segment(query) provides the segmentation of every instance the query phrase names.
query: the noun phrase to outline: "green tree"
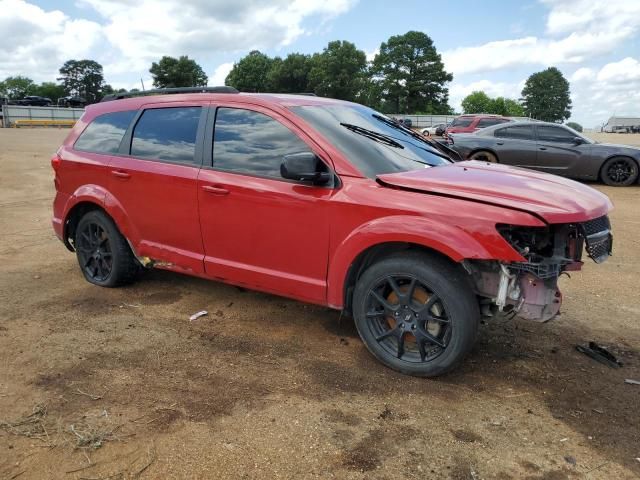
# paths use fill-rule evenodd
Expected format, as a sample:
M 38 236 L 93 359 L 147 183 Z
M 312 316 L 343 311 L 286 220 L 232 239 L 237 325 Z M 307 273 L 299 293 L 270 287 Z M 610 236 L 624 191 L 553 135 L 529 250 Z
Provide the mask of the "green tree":
M 571 109 L 571 101 L 570 96 L 569 83 L 558 69 L 553 66 L 543 71 L 532 74 L 527 80 L 522 92 L 522 101 L 525 113 L 529 116 L 536 119 L 551 122 L 557 122 L 569 118 Z
M 453 79 L 453 75 L 445 71 L 441 58 L 436 49 L 431 38 L 423 32 L 410 31 L 405 34 L 390 37 L 387 42 L 383 42 L 380 47 L 380 52 L 374 59 L 371 67 L 375 82 L 380 84 L 383 101 L 388 108 L 392 107 L 395 113 L 403 113 L 422 112 L 435 114 L 451 110 L 448 104 L 448 89 L 445 85 Z
M 521 103 L 516 100 L 512 99 L 504 98 L 504 105 L 505 111 L 504 115 L 514 117 L 521 117 L 525 116 L 525 112 L 523 107 Z
M 9 98 L 10 99 L 20 99 L 28 95 L 33 95 L 36 84 L 29 78 L 22 76 L 10 76 L 0 83 L 0 96 Z
M 310 61 L 311 67 L 309 74 L 309 84 L 317 95 L 351 101 L 359 101 L 363 100 L 368 79 L 367 61 L 365 52 L 356 48 L 355 44 L 347 41 L 332 41 L 324 48 L 322 53 L 315 53 Z
M 273 91 L 284 93 L 304 93 L 309 92 L 309 74 L 311 67 L 310 56 L 297 53 L 291 53 L 283 60 L 279 58 L 275 58 L 272 62 L 268 76 L 268 83 Z
M 257 50 L 254 50 L 234 64 L 232 69 L 225 80 L 225 85 L 233 87 L 241 91 L 250 92 L 266 92 L 273 91 L 269 79 L 269 75 L 275 60 Z
M 60 68 L 59 72 L 61 76 L 57 79 L 61 81 L 65 91 L 69 95 L 78 96 L 86 99 L 89 104 L 98 102 L 103 96 L 103 89 L 105 85 L 102 66 L 94 60 L 69 60 Z
M 493 101 L 484 91 L 474 91 L 464 98 L 461 103 L 464 114 L 485 113 L 489 113 L 494 108 Z
M 207 86 L 208 78 L 201 67 L 193 60 L 188 58 L 188 56 L 181 56 L 178 58 L 167 56 L 163 56 L 158 63 L 153 62 L 149 71 L 153 79 L 153 85 L 158 88 L 190 87 L 199 86 Z
M 569 122 L 565 124 L 567 126 L 578 132 L 583 132 L 583 127 L 579 124 L 575 122 Z
M 59 84 L 52 82 L 44 82 L 40 84 L 35 86 L 32 94 L 44 97 L 51 99 L 54 105 L 57 103 L 58 99 L 65 96 L 65 90 L 63 86 Z

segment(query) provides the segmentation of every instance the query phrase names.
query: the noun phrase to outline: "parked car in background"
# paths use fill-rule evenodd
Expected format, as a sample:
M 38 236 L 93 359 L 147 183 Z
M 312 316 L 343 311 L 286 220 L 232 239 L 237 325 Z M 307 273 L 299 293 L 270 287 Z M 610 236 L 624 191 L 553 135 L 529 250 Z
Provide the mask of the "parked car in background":
M 599 180 L 611 186 L 627 186 L 637 182 L 640 162 L 640 149 L 622 145 L 598 143 L 564 125 L 535 121 L 537 122 L 519 122 L 507 125 L 501 124 L 478 131 L 472 134 L 456 134 L 450 136 L 449 146 L 458 152 L 463 159 L 473 159 L 524 167 L 573 178 L 588 180 Z
M 453 120 L 453 122 L 447 127 L 446 132 L 447 134 L 456 133 L 471 133 L 477 130 L 502 123 L 512 122 L 511 119 L 497 115 L 479 114 L 469 114 L 467 115 L 462 115 Z
M 53 102 L 50 98 L 39 96 L 27 96 L 22 99 L 18 100 L 14 102 L 15 105 L 28 106 L 51 106 Z
M 604 194 L 570 180 L 495 164 L 453 161 L 420 134 L 363 105 L 325 98 L 295 95 L 241 94 L 227 86 L 198 93 L 134 97 L 91 104 L 51 160 L 56 194 L 53 206 L 53 229 L 69 250 L 75 251 L 80 270 L 89 283 L 109 288 L 132 282 L 142 266 L 155 267 L 246 287 L 338 309 L 352 315 L 361 338 L 372 354 L 389 367 L 411 375 L 436 376 L 455 368 L 474 345 L 481 316 L 507 311 L 533 321 L 548 321 L 558 313 L 562 298 L 556 281 L 564 270 L 580 270 L 583 250 L 598 264 L 609 257 L 612 242 L 608 213 L 613 206 Z
M 429 127 L 421 129 L 421 133 L 423 134 L 427 134 L 427 133 L 431 135 L 441 136 L 444 132 L 448 124 L 444 123 L 439 123 Z
M 78 96 L 66 96 L 58 99 L 58 107 L 75 108 L 83 108 L 87 105 L 87 101 L 83 98 Z

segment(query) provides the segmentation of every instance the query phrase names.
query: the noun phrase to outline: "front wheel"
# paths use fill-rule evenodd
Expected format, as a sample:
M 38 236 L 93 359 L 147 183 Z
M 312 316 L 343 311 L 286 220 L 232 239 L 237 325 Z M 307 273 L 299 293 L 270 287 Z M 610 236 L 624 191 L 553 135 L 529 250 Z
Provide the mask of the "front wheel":
M 601 176 L 603 182 L 608 185 L 613 186 L 628 186 L 636 182 L 638 178 L 638 166 L 635 161 L 627 157 L 613 157 L 606 161 L 602 167 Z
M 353 309 L 356 326 L 361 337 L 370 352 L 385 365 L 404 374 L 428 377 L 444 374 L 456 367 L 473 346 L 476 338 L 480 316 L 477 301 L 463 273 L 450 263 L 437 257 L 414 252 L 407 252 L 389 257 L 368 268 L 358 281 L 354 294 Z

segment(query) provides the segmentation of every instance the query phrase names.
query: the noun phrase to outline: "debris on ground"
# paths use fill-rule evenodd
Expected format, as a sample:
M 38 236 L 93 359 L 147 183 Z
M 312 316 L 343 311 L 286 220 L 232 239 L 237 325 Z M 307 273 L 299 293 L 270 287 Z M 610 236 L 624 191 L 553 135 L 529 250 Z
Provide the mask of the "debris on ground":
M 578 352 L 582 353 L 599 362 L 612 368 L 619 368 L 623 366 L 622 362 L 621 362 L 610 352 L 605 348 L 592 341 L 590 341 L 588 347 L 581 346 L 583 345 L 578 345 L 575 347 Z
M 640 385 L 640 381 L 639 380 L 629 379 L 625 379 L 624 383 L 628 384 L 639 385 Z
M 570 456 L 569 455 L 564 457 L 564 460 L 568 463 L 575 466 L 577 463 L 577 462 L 575 458 L 576 457 Z
M 37 405 L 33 407 L 31 414 L 19 419 L 12 421 L 0 421 L 0 429 L 15 435 L 38 439 L 44 441 L 49 444 L 51 444 L 48 432 L 44 424 L 44 421 L 47 414 L 47 408 L 43 405 Z
M 194 314 L 189 317 L 190 321 L 194 321 L 203 316 L 208 315 L 208 311 L 204 310 L 203 310 Z

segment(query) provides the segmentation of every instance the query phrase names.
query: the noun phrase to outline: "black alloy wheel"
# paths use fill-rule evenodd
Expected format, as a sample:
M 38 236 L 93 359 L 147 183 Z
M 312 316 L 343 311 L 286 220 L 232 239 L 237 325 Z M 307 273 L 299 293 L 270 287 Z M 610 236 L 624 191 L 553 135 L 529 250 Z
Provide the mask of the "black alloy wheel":
M 86 280 L 93 284 L 105 287 L 114 287 L 132 282 L 141 268 L 128 243 L 111 218 L 104 212 L 100 210 L 94 210 L 85 214 L 80 220 L 75 230 L 74 245 L 79 265 Z
M 628 186 L 636 182 L 638 178 L 638 166 L 636 162 L 630 158 L 624 157 L 613 157 L 603 164 L 601 177 L 604 183 L 611 186 Z
M 370 352 L 386 366 L 406 374 L 426 377 L 444 374 L 457 366 L 474 345 L 479 322 L 479 311 L 478 302 L 465 272 L 457 265 L 441 257 L 421 251 L 408 250 L 390 255 L 367 268 L 357 280 L 352 303 L 353 317 L 360 336 Z
M 78 239 L 76 246 L 78 253 L 79 261 L 85 275 L 96 282 L 103 282 L 107 281 L 112 272 L 113 262 L 113 255 L 109 238 L 106 233 L 105 229 L 97 222 L 91 221 L 83 223 L 82 230 L 79 230 L 76 238 Z

